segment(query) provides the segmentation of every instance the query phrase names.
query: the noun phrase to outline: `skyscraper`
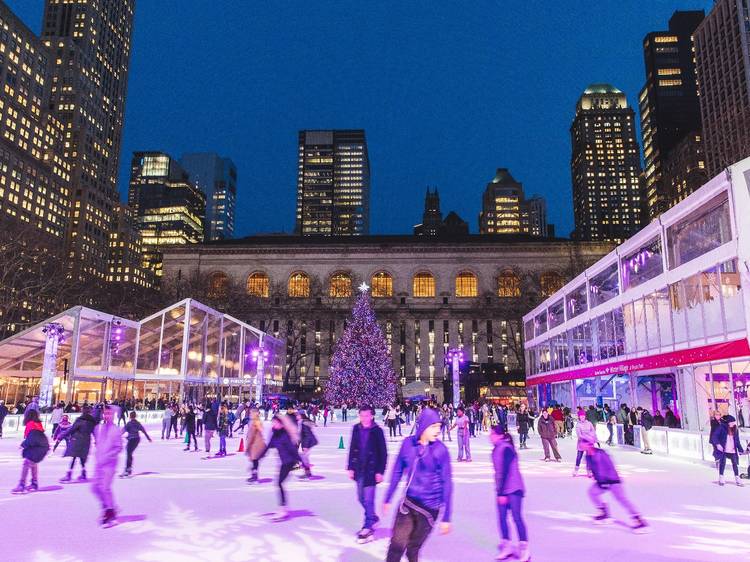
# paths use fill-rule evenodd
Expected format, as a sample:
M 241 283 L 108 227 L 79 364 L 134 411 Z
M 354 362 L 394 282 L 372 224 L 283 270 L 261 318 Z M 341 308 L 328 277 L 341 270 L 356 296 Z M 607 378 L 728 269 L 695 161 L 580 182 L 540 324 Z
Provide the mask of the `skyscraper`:
M 440 208 L 440 199 L 437 189 L 431 190 L 428 186 L 425 198 L 425 202 L 423 214 L 422 223 L 414 226 L 414 235 L 437 236 L 443 222 L 442 214 Z
M 678 144 L 689 135 L 692 140 L 681 147 L 680 160 L 688 159 L 687 166 L 694 170 L 702 168 L 703 163 L 700 139 L 701 123 L 692 34 L 704 18 L 704 11 L 675 11 L 669 21 L 668 30 L 648 33 L 643 41 L 646 82 L 640 93 L 639 101 L 645 168 L 644 202 L 649 218 L 654 218 L 691 192 L 705 183 L 706 177 L 696 172 L 678 179 L 672 175 L 681 171 L 678 167 L 670 166 L 670 175 L 665 174 L 665 162 Z M 678 198 L 677 185 L 681 186 Z
M 144 287 L 151 287 L 154 282 L 153 271 L 144 267 L 144 254 L 142 237 L 137 225 L 135 215 L 132 209 L 126 204 L 121 203 L 116 207 L 114 227 L 110 234 L 110 245 L 107 281 Z
M 696 68 L 699 86 L 702 127 L 708 177 L 713 177 L 730 165 L 750 155 L 750 85 L 748 81 L 750 69 L 750 8 L 748 0 L 716 0 L 712 9 L 695 31 Z
M 67 236 L 68 256 L 75 275 L 104 279 L 107 272 L 109 235 L 113 228 L 114 211 L 119 201 L 116 182 L 123 124 L 133 18 L 135 0 L 46 0 L 41 36 L 52 62 L 51 105 L 57 118 L 64 124 L 66 153 L 71 162 L 71 186 L 72 206 Z
M 303 235 L 361 235 L 369 233 L 370 169 L 368 153 L 364 130 L 304 130 L 299 133 L 296 226 L 295 233 Z
M 161 248 L 167 245 L 203 243 L 206 196 L 191 182 L 187 173 L 174 158 L 163 152 L 135 152 L 131 164 L 131 173 L 128 197 L 128 203 L 135 213 L 136 225 L 142 236 L 145 266 L 159 276 L 161 275 Z
M 641 201 L 639 176 L 641 172 L 639 150 L 635 135 L 634 112 L 627 102 L 625 94 L 609 84 L 592 84 L 586 89 L 577 102 L 576 112 L 571 128 L 572 152 L 571 163 L 575 227 L 575 236 L 582 240 L 622 242 L 641 228 Z
M 226 239 L 232 238 L 234 234 L 235 218 L 235 208 L 237 193 L 237 173 L 236 166 L 230 158 L 225 158 L 213 153 L 189 153 L 182 156 L 179 163 L 188 173 L 190 180 L 206 195 L 206 204 L 205 235 L 206 241 Z
M 522 232 L 522 206 L 524 199 L 522 183 L 516 181 L 507 168 L 498 168 L 494 177 L 487 185 L 483 194 L 482 203 L 482 210 L 479 216 L 479 229 L 481 234 L 506 234 Z
M 547 208 L 545 199 L 536 195 L 524 201 L 522 208 L 522 215 L 523 231 L 533 236 L 544 237 L 548 236 Z

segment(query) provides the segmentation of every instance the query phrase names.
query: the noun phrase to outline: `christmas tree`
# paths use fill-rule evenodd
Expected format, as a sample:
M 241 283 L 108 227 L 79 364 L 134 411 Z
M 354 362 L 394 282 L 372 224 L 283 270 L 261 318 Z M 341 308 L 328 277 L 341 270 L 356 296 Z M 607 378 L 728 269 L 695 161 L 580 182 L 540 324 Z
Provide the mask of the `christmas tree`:
M 325 389 L 325 399 L 329 404 L 338 405 L 346 403 L 350 407 L 372 406 L 378 409 L 391 404 L 395 401 L 397 385 L 396 376 L 387 342 L 377 322 L 371 304 L 367 286 L 363 283 L 360 287 L 361 293 L 357 300 L 352 313 L 352 317 L 335 348 L 330 367 L 329 379 Z

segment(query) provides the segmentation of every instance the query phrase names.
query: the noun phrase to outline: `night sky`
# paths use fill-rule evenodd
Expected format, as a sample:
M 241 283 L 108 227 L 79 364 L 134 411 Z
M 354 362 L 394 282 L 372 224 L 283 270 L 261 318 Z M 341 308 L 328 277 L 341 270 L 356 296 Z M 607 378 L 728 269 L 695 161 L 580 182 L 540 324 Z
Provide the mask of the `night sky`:
M 187 151 L 215 151 L 233 159 L 238 169 L 237 236 L 266 232 L 293 231 L 295 210 L 297 131 L 306 128 L 365 128 L 372 169 L 371 232 L 376 233 L 408 233 L 421 219 L 425 187 L 438 186 L 443 213 L 455 209 L 476 233 L 482 192 L 497 167 L 508 167 L 529 196 L 536 193 L 547 197 L 550 221 L 556 224 L 558 236 L 567 236 L 573 228 L 569 129 L 578 97 L 590 82 L 609 82 L 625 92 L 633 106 L 644 81 L 642 38 L 649 31 L 665 29 L 674 9 L 710 9 L 711 0 L 597 0 L 554 2 L 546 0 L 449 2 L 359 1 L 285 2 L 181 0 L 137 0 L 119 188 L 125 198 L 132 151 L 161 149 L 177 157 Z M 44 0 L 4 0 L 37 34 L 41 27 Z

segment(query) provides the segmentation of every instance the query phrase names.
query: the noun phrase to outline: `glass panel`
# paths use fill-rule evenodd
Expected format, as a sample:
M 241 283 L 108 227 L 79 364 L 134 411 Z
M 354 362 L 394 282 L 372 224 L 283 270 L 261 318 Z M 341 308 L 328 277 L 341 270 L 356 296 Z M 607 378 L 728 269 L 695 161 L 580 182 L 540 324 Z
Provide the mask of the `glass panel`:
M 100 371 L 104 370 L 104 351 L 106 346 L 105 339 L 108 323 L 104 321 L 87 318 L 81 316 L 80 321 L 78 348 L 77 365 L 79 369 L 94 371 Z
M 478 289 L 477 278 L 472 272 L 461 272 L 456 278 L 455 296 L 460 298 L 469 297 L 478 297 Z
M 535 332 L 536 336 L 546 333 L 547 329 L 547 312 L 545 311 L 535 316 Z
M 729 333 L 745 329 L 744 305 L 741 290 L 740 276 L 737 267 L 736 260 L 732 260 L 719 265 L 721 293 L 723 299 L 726 328 Z
M 165 375 L 178 375 L 182 374 L 182 353 L 184 345 L 185 307 L 180 306 L 167 311 L 165 315 L 162 346 L 160 351 L 161 357 L 161 365 L 159 373 Z
M 722 363 L 713 363 L 711 366 L 713 382 L 713 393 L 717 409 L 724 415 L 728 414 L 735 415 L 732 392 L 732 387 L 729 364 L 726 362 Z
M 119 324 L 115 320 L 110 329 L 110 371 L 121 373 L 132 373 L 135 361 L 135 345 L 137 337 L 137 328 L 129 325 Z
M 613 322 L 614 320 L 616 355 L 621 357 L 625 352 L 625 344 L 624 321 L 623 312 L 621 308 L 617 308 L 612 311 Z
M 534 338 L 534 321 L 532 320 L 527 320 L 524 325 L 524 334 L 526 341 L 529 341 Z
M 687 327 L 686 323 L 687 313 L 687 306 L 682 282 L 669 285 L 672 314 L 672 320 L 674 343 L 681 343 L 687 341 Z
M 162 320 L 162 316 L 160 315 L 140 325 L 139 346 L 138 351 L 137 372 L 148 374 L 155 374 L 158 366 L 159 346 L 159 342 Z
M 574 318 L 587 310 L 586 285 L 584 284 L 575 289 L 566 296 L 566 308 L 567 318 L 570 319 Z
M 703 341 L 705 333 L 703 322 L 702 308 L 703 294 L 703 287 L 702 274 L 699 273 L 681 281 L 680 284 L 684 289 L 686 308 L 686 317 L 688 328 L 688 338 L 692 341 Z
M 593 277 L 589 281 L 589 295 L 591 308 L 606 302 L 619 294 L 618 270 L 616 262 L 605 270 Z
M 592 327 L 596 330 L 599 348 L 598 349 L 598 359 L 606 359 L 614 356 L 613 334 L 608 331 L 608 326 L 607 317 L 609 317 L 609 328 L 612 328 L 611 323 L 611 314 L 606 314 L 597 318 L 593 322 Z
M 589 322 L 585 322 L 570 331 L 571 342 L 573 347 L 573 360 L 575 365 L 584 364 L 593 360 L 593 347 L 591 333 L 591 326 Z
M 205 311 L 193 306 L 190 312 L 190 324 L 189 329 L 187 363 L 186 376 L 194 378 L 202 377 L 203 371 L 203 364 L 205 352 L 204 336 L 206 331 L 207 315 Z
M 667 288 L 663 288 L 654 292 L 649 298 L 654 308 L 654 313 L 658 318 L 659 338 L 661 346 L 667 346 L 673 343 L 671 323 L 671 314 L 669 298 L 669 292 Z
M 651 350 L 656 349 L 660 347 L 660 336 L 658 310 L 658 293 L 653 293 L 644 297 L 644 303 L 645 323 L 647 331 L 647 348 Z
M 391 275 L 385 272 L 379 272 L 372 276 L 371 283 L 371 295 L 376 298 L 393 297 L 393 279 Z
M 413 296 L 419 298 L 430 298 L 435 296 L 435 280 L 432 274 L 428 273 L 417 273 L 413 279 Z
M 548 321 L 550 329 L 560 325 L 564 323 L 564 302 L 562 299 L 549 306 L 548 312 Z
M 674 225 L 668 228 L 667 235 L 669 267 L 673 269 L 718 247 L 731 240 L 731 228 L 727 193 L 722 193 Z
M 703 311 L 705 326 L 705 335 L 708 337 L 712 336 L 723 335 L 724 331 L 721 304 L 721 289 L 718 268 L 714 267 L 702 273 L 701 278 L 702 287 L 701 288 L 703 304 Z
M 737 418 L 739 427 L 750 427 L 750 361 L 746 360 L 732 360 L 731 364 L 733 375 L 733 382 L 735 403 L 737 408 Z
M 661 274 L 663 270 L 661 239 L 657 237 L 648 243 L 621 260 L 623 276 L 623 283 L 625 290 L 639 285 Z
M 638 299 L 633 302 L 633 316 L 635 325 L 636 345 L 636 349 L 639 351 L 647 351 L 645 315 L 644 303 L 642 299 Z
M 238 378 L 240 369 L 240 336 L 241 326 L 235 322 L 225 319 L 223 327 L 222 371 L 220 376 L 223 378 Z
M 628 353 L 634 353 L 637 349 L 636 344 L 635 321 L 632 303 L 626 303 L 623 307 L 623 313 L 625 337 L 625 351 Z
M 208 315 L 207 331 L 206 338 L 206 370 L 204 376 L 214 379 L 218 377 L 220 366 L 220 359 L 219 352 L 221 337 L 221 316 L 215 315 Z

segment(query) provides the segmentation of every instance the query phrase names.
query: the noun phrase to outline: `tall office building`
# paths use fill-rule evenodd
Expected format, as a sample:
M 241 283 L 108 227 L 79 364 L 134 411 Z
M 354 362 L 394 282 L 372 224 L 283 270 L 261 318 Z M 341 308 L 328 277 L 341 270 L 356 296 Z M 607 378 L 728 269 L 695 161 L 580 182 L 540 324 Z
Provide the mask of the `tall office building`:
M 669 21 L 668 30 L 648 33 L 643 41 L 646 82 L 640 93 L 639 102 L 645 167 L 644 183 L 644 204 L 650 219 L 656 217 L 704 183 L 707 178 L 704 174 L 694 172 L 701 169 L 703 164 L 700 136 L 701 120 L 692 35 L 705 16 L 701 11 L 675 11 Z M 692 139 L 681 146 L 679 160 L 694 171 L 684 176 L 681 169 L 671 165 L 670 172 L 680 174 L 679 178 L 666 174 L 666 161 L 676 146 L 688 136 Z M 680 185 L 679 196 L 675 188 Z
M 487 185 L 483 194 L 482 203 L 482 210 L 479 216 L 479 229 L 481 234 L 504 234 L 519 233 L 523 231 L 522 224 L 522 206 L 524 199 L 522 183 L 516 181 L 507 168 L 498 168 L 494 177 Z
M 443 223 L 442 213 L 440 209 L 440 199 L 437 189 L 432 190 L 428 187 L 426 192 L 422 223 L 415 225 L 413 230 L 415 235 L 433 236 L 437 236 L 440 229 Z
M 750 85 L 747 80 L 750 73 L 750 2 L 746 0 L 716 0 L 714 6 L 694 33 L 696 56 L 696 66 L 700 95 L 700 105 L 706 163 L 708 177 L 713 177 L 730 165 L 750 155 Z
M 107 281 L 144 287 L 151 287 L 154 283 L 154 276 L 152 271 L 144 266 L 144 253 L 142 237 L 137 225 L 134 211 L 126 204 L 121 203 L 116 207 L 114 227 L 110 233 L 109 252 L 109 260 Z
M 33 237 L 50 249 L 62 250 L 69 213 L 69 199 L 70 165 L 64 154 L 64 130 L 61 123 L 49 112 L 50 70 L 48 53 L 40 39 L 13 14 L 4 3 L 0 2 L 0 77 L 3 87 L 0 91 L 0 191 L 0 228 L 9 230 L 17 228 L 30 229 Z
M 303 235 L 363 235 L 369 233 L 370 181 L 370 167 L 365 132 L 361 130 L 304 130 L 299 132 L 296 224 L 295 233 Z
M 128 203 L 135 214 L 137 228 L 141 233 L 144 251 L 144 266 L 158 276 L 161 275 L 161 249 L 166 246 L 200 243 L 204 241 L 204 226 L 206 203 L 206 198 L 202 191 L 191 182 L 187 173 L 176 160 L 162 152 L 135 152 L 131 164 L 131 173 L 128 197 Z
M 547 211 L 546 200 L 538 195 L 525 200 L 522 207 L 522 217 L 523 231 L 533 236 L 540 237 L 548 237 L 548 232 Z
M 67 236 L 68 256 L 74 275 L 104 279 L 107 273 L 109 236 L 113 228 L 115 210 L 119 200 L 116 183 L 123 124 L 133 18 L 135 0 L 46 0 L 41 36 L 52 64 L 51 105 L 56 116 L 65 125 L 65 148 L 72 165 L 71 176 L 72 206 Z
M 571 128 L 572 152 L 571 163 L 575 227 L 575 236 L 581 240 L 622 242 L 638 231 L 642 226 L 641 207 L 641 194 L 639 177 L 641 173 L 639 150 L 635 134 L 635 117 L 624 93 L 609 84 L 592 84 L 586 89 L 577 102 L 576 112 Z
M 235 225 L 235 209 L 237 194 L 237 168 L 230 158 L 221 157 L 215 153 L 189 153 L 182 156 L 179 163 L 188 173 L 190 180 L 206 195 L 205 239 L 209 241 L 233 238 Z

